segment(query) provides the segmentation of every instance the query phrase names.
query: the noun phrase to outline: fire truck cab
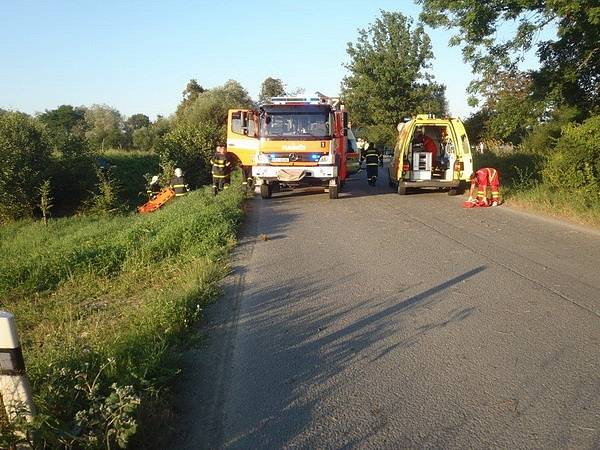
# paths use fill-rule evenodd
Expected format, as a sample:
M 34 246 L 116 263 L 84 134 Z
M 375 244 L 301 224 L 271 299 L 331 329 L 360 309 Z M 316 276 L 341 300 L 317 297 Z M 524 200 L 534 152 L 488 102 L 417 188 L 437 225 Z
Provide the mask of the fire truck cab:
M 292 188 L 311 186 L 323 186 L 332 199 L 337 198 L 343 182 L 348 174 L 346 162 L 350 139 L 348 137 L 348 116 L 338 99 L 321 96 L 317 97 L 276 97 L 256 110 L 229 110 L 227 151 L 235 155 L 246 172 L 251 165 L 251 173 L 260 189 L 261 197 L 268 198 L 282 185 Z

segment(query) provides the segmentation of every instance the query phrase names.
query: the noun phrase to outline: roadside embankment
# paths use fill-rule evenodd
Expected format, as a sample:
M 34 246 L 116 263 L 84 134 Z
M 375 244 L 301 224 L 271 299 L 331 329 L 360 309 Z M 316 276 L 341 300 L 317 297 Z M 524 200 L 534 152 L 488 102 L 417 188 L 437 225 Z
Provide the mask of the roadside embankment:
M 50 221 L 47 227 L 40 222 L 22 221 L 0 227 L 0 307 L 15 314 L 20 332 L 27 370 L 32 382 L 39 415 L 33 424 L 17 424 L 25 428 L 30 439 L 35 435 L 39 445 L 50 447 L 89 448 L 123 447 L 130 443 L 147 411 L 178 367 L 174 350 L 181 344 L 187 326 L 198 319 L 205 304 L 218 296 L 218 281 L 227 273 L 227 254 L 235 243 L 237 230 L 243 216 L 244 193 L 237 187 L 213 197 L 207 188 L 193 192 L 153 214 L 63 218 Z M 5 425 L 0 437 L 0 448 L 7 448 L 16 436 Z
M 574 188 L 552 185 L 545 180 L 543 175 L 548 171 L 548 157 L 537 154 L 516 151 L 511 153 L 499 154 L 495 153 L 475 154 L 475 168 L 492 167 L 499 169 L 501 176 L 501 190 L 504 199 L 509 205 L 542 213 L 576 223 L 600 228 L 600 194 L 596 183 L 586 182 L 582 187 Z M 565 172 L 564 177 L 570 177 Z

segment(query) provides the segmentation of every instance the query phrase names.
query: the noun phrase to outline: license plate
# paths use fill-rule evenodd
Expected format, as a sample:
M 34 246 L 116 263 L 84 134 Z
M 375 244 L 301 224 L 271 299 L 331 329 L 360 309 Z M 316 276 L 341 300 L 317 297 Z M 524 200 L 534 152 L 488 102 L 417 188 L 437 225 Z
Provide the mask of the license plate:
M 280 157 L 276 157 L 271 159 L 271 162 L 282 163 L 286 162 L 285 163 L 289 162 L 289 158 L 285 157 L 286 158 Z

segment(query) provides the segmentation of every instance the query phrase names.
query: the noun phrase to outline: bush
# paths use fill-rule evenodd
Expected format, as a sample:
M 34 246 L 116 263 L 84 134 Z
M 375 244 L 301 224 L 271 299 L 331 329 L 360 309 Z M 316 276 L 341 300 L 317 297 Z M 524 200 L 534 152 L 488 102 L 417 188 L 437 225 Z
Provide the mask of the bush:
M 109 163 L 112 172 L 119 185 L 119 200 L 126 208 L 131 209 L 147 201 L 146 189 L 146 185 L 149 181 L 148 177 L 159 173 L 159 156 L 152 152 L 113 150 L 102 153 L 102 155 Z
M 496 146 L 487 144 L 488 151 L 482 154 L 474 153 L 474 170 L 484 167 L 492 167 L 499 170 L 502 184 L 517 189 L 522 189 L 527 188 L 541 181 L 541 172 L 545 161 L 545 157 L 539 154 L 528 152 L 521 148 L 510 145 L 498 145 Z
M 96 172 L 98 180 L 95 191 L 92 196 L 86 203 L 85 208 L 87 212 L 100 215 L 113 214 L 120 212 L 124 210 L 124 206 L 119 197 L 120 186 L 118 182 L 115 178 L 110 167 L 105 169 L 99 168 Z
M 0 191 L 2 195 L 0 199 L 0 223 L 23 217 L 32 216 L 38 200 L 40 187 L 46 175 L 46 170 L 49 164 L 51 151 L 41 125 L 34 119 L 22 113 L 10 112 L 0 116 Z
M 182 169 L 189 185 L 193 187 L 197 187 L 210 181 L 210 160 L 218 143 L 225 137 L 223 128 L 211 123 L 200 123 L 196 125 L 179 124 L 164 137 L 159 148 L 160 159 L 163 164 L 171 163 L 175 166 Z
M 579 111 L 575 108 L 571 107 L 564 107 L 555 111 L 549 121 L 539 124 L 532 129 L 530 133 L 526 135 L 521 143 L 521 147 L 527 152 L 548 155 L 554 150 L 557 142 L 561 135 L 563 127 L 577 120 L 580 115 Z
M 600 195 L 600 115 L 589 118 L 582 125 L 570 124 L 563 128 L 563 134 L 558 140 L 555 150 L 543 171 L 543 179 L 550 187 L 590 197 L 590 200 L 597 201 Z
M 77 210 L 81 205 L 90 195 L 97 181 L 96 174 L 95 159 L 93 155 L 86 152 L 84 153 L 71 155 L 59 154 L 55 154 L 48 168 L 48 176 L 52 181 L 52 192 L 55 202 L 55 215 L 61 216 L 69 214 Z

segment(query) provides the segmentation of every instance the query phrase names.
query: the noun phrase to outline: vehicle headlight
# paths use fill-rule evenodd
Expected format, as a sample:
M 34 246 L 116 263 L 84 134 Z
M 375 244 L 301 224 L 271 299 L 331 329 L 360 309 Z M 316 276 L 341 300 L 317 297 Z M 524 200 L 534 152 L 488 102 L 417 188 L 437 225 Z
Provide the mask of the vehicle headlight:
M 319 162 L 319 164 L 333 164 L 333 156 L 332 154 L 328 154 L 320 157 Z
M 269 164 L 270 162 L 270 160 L 269 155 L 261 153 L 257 153 L 259 154 L 256 157 L 256 163 L 259 164 Z

